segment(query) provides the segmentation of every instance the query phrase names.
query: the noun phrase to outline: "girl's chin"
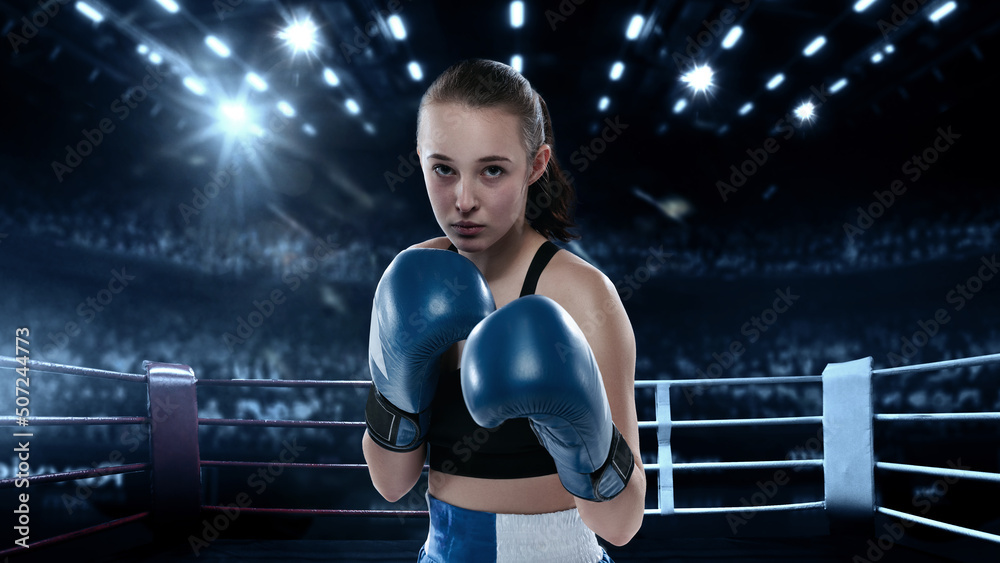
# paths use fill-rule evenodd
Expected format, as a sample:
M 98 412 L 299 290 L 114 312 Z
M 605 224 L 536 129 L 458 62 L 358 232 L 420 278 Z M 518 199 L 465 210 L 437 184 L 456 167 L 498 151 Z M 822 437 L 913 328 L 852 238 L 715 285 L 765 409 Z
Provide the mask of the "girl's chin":
M 476 252 L 481 251 L 488 247 L 488 244 L 483 240 L 477 237 L 465 237 L 453 235 L 449 238 L 457 249 L 464 252 Z

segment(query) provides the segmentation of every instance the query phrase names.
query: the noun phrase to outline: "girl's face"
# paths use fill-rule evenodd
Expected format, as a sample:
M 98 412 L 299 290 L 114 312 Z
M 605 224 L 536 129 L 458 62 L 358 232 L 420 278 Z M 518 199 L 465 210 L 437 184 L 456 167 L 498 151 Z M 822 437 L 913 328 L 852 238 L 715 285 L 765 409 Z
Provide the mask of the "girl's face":
M 520 232 L 524 224 L 528 186 L 540 177 L 551 153 L 547 145 L 543 145 L 529 169 L 520 133 L 519 119 L 512 114 L 499 109 L 470 109 L 460 105 L 448 103 L 425 105 L 418 133 L 418 153 L 430 202 L 436 219 L 445 234 L 460 251 L 475 252 L 485 250 L 511 232 Z

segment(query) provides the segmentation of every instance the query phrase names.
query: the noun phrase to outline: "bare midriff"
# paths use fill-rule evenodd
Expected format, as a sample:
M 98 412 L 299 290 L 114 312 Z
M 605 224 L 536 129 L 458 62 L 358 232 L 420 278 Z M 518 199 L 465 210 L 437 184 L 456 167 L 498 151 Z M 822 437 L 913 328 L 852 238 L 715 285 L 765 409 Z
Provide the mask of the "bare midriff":
M 447 503 L 467 509 L 488 512 L 514 514 L 537 514 L 561 511 L 575 507 L 574 498 L 562 487 L 557 474 L 526 478 L 512 479 L 485 479 L 456 475 L 430 469 L 429 476 L 429 491 L 432 496 Z

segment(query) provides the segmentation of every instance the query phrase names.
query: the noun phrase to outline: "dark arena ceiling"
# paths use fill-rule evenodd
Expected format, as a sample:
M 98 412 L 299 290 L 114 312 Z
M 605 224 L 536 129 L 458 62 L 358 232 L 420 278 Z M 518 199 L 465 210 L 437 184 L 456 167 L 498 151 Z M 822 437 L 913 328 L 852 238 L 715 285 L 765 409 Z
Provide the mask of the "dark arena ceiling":
M 600 2 L 571 0 L 524 3 L 523 26 L 511 26 L 511 2 L 342 1 L 289 3 L 266 0 L 221 0 L 162 4 L 156 1 L 94 0 L 90 16 L 74 1 L 0 1 L 6 52 L 2 55 L 4 189 L 36 193 L 53 205 L 68 204 L 87 194 L 124 202 L 136 197 L 175 209 L 240 155 L 254 160 L 254 187 L 246 192 L 245 209 L 266 208 L 308 225 L 319 210 L 364 230 L 381 221 L 406 221 L 414 204 L 428 218 L 419 172 L 409 177 L 417 106 L 422 93 L 437 74 L 461 58 L 484 57 L 510 63 L 519 55 L 522 72 L 548 101 L 554 120 L 557 155 L 574 178 L 581 195 L 580 215 L 628 226 L 635 215 L 649 213 L 708 220 L 767 203 L 765 212 L 783 214 L 829 205 L 851 209 L 906 175 L 901 168 L 951 127 L 961 149 L 941 158 L 933 176 L 956 181 L 935 190 L 980 190 L 976 180 L 992 178 L 992 136 L 997 114 L 991 82 L 997 71 L 1000 4 L 984 1 L 877 0 L 860 11 L 854 1 L 765 0 Z M 318 29 L 313 51 L 293 53 L 279 34 L 292 22 L 308 20 Z M 680 78 L 685 71 L 709 64 L 713 83 L 707 91 L 694 91 Z M 226 124 L 225 108 L 246 114 L 239 132 Z M 803 122 L 793 112 L 804 101 L 814 104 L 814 116 Z M 730 48 L 723 46 L 729 31 L 738 24 L 744 32 Z M 205 40 L 215 36 L 230 52 L 220 57 Z M 826 42 L 808 57 L 803 50 L 820 35 Z M 627 31 L 635 16 L 642 18 L 630 39 Z M 785 79 L 772 90 L 767 85 L 780 72 Z M 622 63 L 620 77 L 610 77 L 615 63 Z M 930 15 L 955 7 L 935 22 Z M 401 23 L 402 40 L 392 30 Z

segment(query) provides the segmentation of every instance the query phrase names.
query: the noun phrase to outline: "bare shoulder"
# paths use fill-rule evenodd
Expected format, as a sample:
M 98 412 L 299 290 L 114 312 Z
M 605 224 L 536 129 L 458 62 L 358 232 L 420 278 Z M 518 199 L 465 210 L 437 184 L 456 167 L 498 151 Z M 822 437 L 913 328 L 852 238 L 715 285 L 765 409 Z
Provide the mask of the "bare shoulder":
M 450 240 L 445 236 L 441 236 L 424 241 L 410 246 L 408 249 L 426 248 L 435 249 L 448 249 L 451 244 Z
M 631 325 L 621 299 L 614 284 L 603 272 L 570 251 L 565 250 L 555 255 L 540 277 L 537 293 L 550 297 L 562 306 L 574 319 L 591 341 L 621 338 L 632 339 Z
M 555 254 L 539 280 L 539 293 L 551 297 L 565 307 L 574 305 L 592 307 L 598 303 L 602 303 L 608 300 L 620 301 L 613 283 L 604 273 L 569 250 L 564 250 Z

